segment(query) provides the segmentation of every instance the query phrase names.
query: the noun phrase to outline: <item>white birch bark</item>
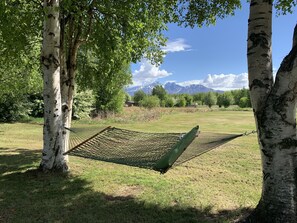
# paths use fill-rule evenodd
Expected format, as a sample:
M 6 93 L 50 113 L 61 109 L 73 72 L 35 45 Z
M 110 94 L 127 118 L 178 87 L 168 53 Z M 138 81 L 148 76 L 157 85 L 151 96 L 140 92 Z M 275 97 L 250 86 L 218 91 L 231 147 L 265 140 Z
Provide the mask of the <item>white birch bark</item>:
M 63 156 L 62 139 L 62 131 L 63 127 L 62 122 L 61 101 L 60 82 L 60 32 L 59 9 L 59 0 L 44 0 L 44 7 L 45 17 L 43 35 L 43 41 L 41 57 L 41 61 L 43 74 L 44 88 L 44 119 L 43 140 L 44 142 L 42 156 L 42 160 L 39 168 L 45 171 L 58 170 L 63 172 L 68 170 L 67 163 Z
M 68 23 L 68 29 L 62 29 L 63 37 L 68 37 L 66 44 L 65 40 L 61 40 L 63 47 L 62 53 L 61 60 L 63 68 L 61 74 L 61 85 L 62 107 L 62 120 L 63 124 L 67 129 L 71 128 L 71 121 L 72 115 L 73 101 L 75 89 L 75 78 L 77 63 L 77 56 L 79 47 L 81 43 L 80 39 L 81 35 L 82 24 L 81 21 L 77 22 L 74 17 L 70 16 Z M 63 134 L 63 149 L 64 147 L 66 152 L 69 148 L 69 131 L 66 129 L 64 129 Z M 68 156 L 64 157 L 68 160 Z
M 61 49 L 60 53 L 61 63 L 61 73 L 60 80 L 61 90 L 62 112 L 62 121 L 64 128 L 62 136 L 62 145 L 65 152 L 69 149 L 69 133 L 70 133 L 67 129 L 71 128 L 72 111 L 73 107 L 73 101 L 75 90 L 75 79 L 77 64 L 77 58 L 78 50 L 81 44 L 86 42 L 91 31 L 91 27 L 93 19 L 93 7 L 96 1 L 91 1 L 89 6 L 88 13 L 89 20 L 86 26 L 83 22 L 83 14 L 79 15 L 79 12 L 74 16 L 70 14 L 65 15 L 61 14 Z M 64 159 L 68 160 L 68 155 L 66 155 Z M 84 28 L 86 31 L 82 32 Z
M 262 194 L 258 205 L 254 212 L 247 220 L 247 222 L 290 222 L 294 223 L 297 222 L 297 214 L 296 210 L 297 194 L 296 188 L 297 182 L 297 158 L 296 115 L 297 77 L 297 50 L 295 44 L 295 39 L 291 52 L 284 60 L 277 74 L 275 84 L 273 84 L 271 47 L 272 1 L 264 0 L 253 0 L 250 4 L 250 12 L 248 38 L 248 57 L 249 79 L 251 97 L 258 133 L 258 139 L 261 153 L 263 174 Z
M 273 84 L 272 61 L 271 34 L 272 36 L 272 5 L 271 1 L 261 0 L 252 0 L 250 4 L 250 11 L 248 29 L 248 53 L 247 51 L 248 58 L 249 86 L 250 88 L 251 100 L 253 107 L 255 113 L 262 112 L 266 99 L 270 92 Z
M 64 15 L 62 15 L 61 26 L 61 39 L 60 52 L 61 66 L 60 81 L 61 93 L 62 113 L 62 123 L 64 127 L 62 134 L 62 145 L 65 152 L 68 151 L 69 147 L 69 139 L 70 134 L 68 130 L 66 130 L 71 128 L 71 118 L 69 121 L 69 117 L 68 113 L 69 109 L 68 104 L 68 99 L 67 95 L 69 82 L 68 79 L 67 63 L 66 58 L 66 45 L 67 45 L 65 40 L 66 32 L 66 26 L 65 22 Z M 68 162 L 68 155 L 66 155 L 65 158 Z

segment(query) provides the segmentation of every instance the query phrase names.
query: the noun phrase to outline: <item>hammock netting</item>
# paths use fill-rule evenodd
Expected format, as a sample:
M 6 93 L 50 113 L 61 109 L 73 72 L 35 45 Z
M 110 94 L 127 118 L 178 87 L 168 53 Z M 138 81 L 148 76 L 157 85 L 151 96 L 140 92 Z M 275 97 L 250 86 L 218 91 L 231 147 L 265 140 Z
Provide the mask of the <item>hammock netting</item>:
M 70 140 L 71 144 L 70 145 L 71 148 L 66 154 L 103 161 L 156 170 L 161 173 L 165 173 L 172 166 L 181 164 L 234 139 L 242 135 L 234 134 L 202 133 L 198 132 L 199 126 L 195 127 L 187 133 L 151 133 L 128 130 L 112 127 L 108 127 L 95 134 L 90 137 L 90 132 L 84 131 L 79 131 L 79 129 L 72 129 Z M 79 132 L 85 133 L 80 135 Z M 195 137 L 199 134 L 198 138 Z

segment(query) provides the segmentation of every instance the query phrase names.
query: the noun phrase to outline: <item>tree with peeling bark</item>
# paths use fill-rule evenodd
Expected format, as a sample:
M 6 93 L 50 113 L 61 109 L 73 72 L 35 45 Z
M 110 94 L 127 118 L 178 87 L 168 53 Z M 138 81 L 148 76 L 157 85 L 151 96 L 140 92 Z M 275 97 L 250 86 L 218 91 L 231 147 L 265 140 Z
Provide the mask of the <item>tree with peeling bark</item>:
M 263 179 L 262 194 L 259 203 L 253 212 L 248 218 L 243 220 L 243 222 L 259 222 L 263 223 L 284 222 L 293 223 L 297 222 L 297 146 L 296 123 L 297 83 L 297 24 L 294 31 L 292 49 L 284 59 L 276 75 L 275 82 L 273 78 L 271 36 L 272 38 L 272 20 L 273 0 L 250 0 L 250 11 L 248 27 L 248 45 L 247 49 L 248 65 L 249 85 L 253 110 L 258 134 L 258 140 L 262 159 Z M 199 8 L 193 2 L 193 8 L 189 7 L 189 9 L 183 17 L 187 25 L 193 26 L 199 22 Z M 282 13 L 292 13 L 292 9 L 297 3 L 292 0 L 280 0 L 275 2 L 275 7 Z M 218 1 L 209 1 L 209 4 L 216 4 Z M 225 1 L 226 6 L 233 1 Z M 224 0 L 219 2 L 223 4 Z
M 117 0 L 105 1 L 87 1 L 61 0 L 59 7 L 55 7 L 59 13 L 60 23 L 60 31 L 59 59 L 60 71 L 60 95 L 61 99 L 53 100 L 55 102 L 61 100 L 61 113 L 62 115 L 60 129 L 55 132 L 49 131 L 53 134 L 50 136 L 45 136 L 44 141 L 49 140 L 54 147 L 50 147 L 49 144 L 44 144 L 41 168 L 45 171 L 57 169 L 67 170 L 67 156 L 63 157 L 59 155 L 64 153 L 68 148 L 69 135 L 67 130 L 71 125 L 71 119 L 74 89 L 76 74 L 78 52 L 82 43 L 86 48 L 90 48 L 102 58 L 102 65 L 105 62 L 110 65 L 109 69 L 116 67 L 116 57 L 109 56 L 116 54 L 124 56 L 127 62 L 135 62 L 141 59 L 144 55 L 154 63 L 158 63 L 162 60 L 164 52 L 159 49 L 164 46 L 166 39 L 163 35 L 162 31 L 166 29 L 166 23 L 170 21 L 177 21 L 178 15 L 173 12 L 181 12 L 186 9 L 178 7 L 187 1 L 182 0 L 178 1 L 164 0 L 157 1 L 153 0 L 145 0 L 140 1 L 130 0 L 122 2 Z M 199 23 L 201 26 L 204 22 L 209 23 L 213 20 L 210 16 L 211 10 L 214 10 L 213 14 L 223 17 L 226 14 L 231 13 L 230 8 L 219 4 L 212 5 L 208 10 L 199 10 L 199 18 L 203 18 Z M 52 124 L 49 122 L 45 122 L 44 130 L 51 129 Z M 47 2 L 53 2 L 49 0 L 44 0 L 43 6 L 45 7 Z M 62 142 L 60 145 L 60 130 L 62 133 Z M 201 2 L 200 7 L 204 6 L 207 1 Z M 52 105 L 52 111 L 56 111 L 57 108 Z M 58 92 L 58 87 L 54 87 L 54 92 Z M 45 16 L 45 23 L 48 22 L 48 16 Z M 44 10 L 46 14 L 49 10 Z
M 67 161 L 64 156 L 62 146 L 63 146 L 62 135 L 63 126 L 61 100 L 60 75 L 60 29 L 59 6 L 59 0 L 44 0 L 44 6 L 45 18 L 44 22 L 43 39 L 41 57 L 41 61 L 43 76 L 44 92 L 43 90 L 44 106 L 44 123 L 43 136 L 44 146 L 42 160 L 40 166 L 41 169 L 46 170 L 55 169 L 57 170 L 68 171 Z
M 20 0 L 0 0 L 0 43 L 1 53 L 6 53 L 5 58 L 18 58 L 21 52 L 28 52 L 33 41 L 38 44 L 42 37 L 42 21 L 44 21 L 42 55 L 41 59 L 43 73 L 45 110 L 44 137 L 44 143 L 40 168 L 44 171 L 59 170 L 68 171 L 67 156 L 62 155 L 68 148 L 69 137 L 66 128 L 71 127 L 71 120 L 73 99 L 76 75 L 78 51 L 82 45 L 93 50 L 100 60 L 100 64 L 110 66 L 100 70 L 111 72 L 117 62 L 116 54 L 124 56 L 127 63 L 139 61 L 144 55 L 156 63 L 160 62 L 164 53 L 159 49 L 165 44 L 166 39 L 161 32 L 166 29 L 166 23 L 170 20 L 174 5 L 174 1 L 164 0 L 157 1 L 151 0 L 138 1 L 132 0 L 123 1 L 113 0 L 108 1 L 58 0 L 36 0 L 32 1 Z
M 250 4 L 250 11 L 248 29 L 248 47 L 247 51 L 248 63 L 249 85 L 252 105 L 254 113 L 258 134 L 258 140 L 260 148 L 262 161 L 263 177 L 262 195 L 259 203 L 252 215 L 248 218 L 247 222 L 297 222 L 297 146 L 296 123 L 297 81 L 297 24 L 294 31 L 292 49 L 282 62 L 274 80 L 273 78 L 271 38 L 272 34 L 272 13 L 273 5 L 272 1 L 262 0 L 252 0 Z M 288 11 L 297 3 L 293 1 L 279 1 L 276 6 Z
M 59 170 L 68 171 L 67 156 L 60 155 L 67 151 L 69 138 L 67 128 L 71 127 L 71 118 L 77 63 L 78 52 L 81 45 L 91 48 L 103 58 L 102 64 L 115 53 L 125 56 L 127 62 L 136 62 L 144 56 L 156 63 L 161 62 L 164 52 L 159 49 L 165 45 L 166 39 L 161 32 L 166 29 L 166 22 L 177 21 L 181 18 L 179 14 L 187 10 L 187 6 L 199 6 L 196 12 L 199 16 L 198 25 L 208 24 L 213 21 L 213 15 L 221 17 L 232 12 L 234 4 L 230 8 L 224 1 L 211 4 L 206 1 L 192 1 L 188 5 L 186 0 L 162 0 L 158 1 L 148 0 L 137 1 L 133 0 L 121 1 L 116 0 L 104 1 L 44 0 L 42 4 L 40 0 L 31 1 L 21 0 L 1 0 L 0 5 L 0 29 L 1 33 L 0 44 L 13 53 L 28 48 L 28 37 L 34 37 L 41 38 L 41 26 L 40 21 L 44 20 L 44 30 L 49 33 L 44 34 L 42 62 L 44 72 L 48 72 L 44 77 L 44 95 L 46 104 L 44 130 L 44 144 L 40 168 L 44 171 Z M 56 75 L 59 69 L 60 74 L 58 80 Z M 106 64 L 112 64 L 111 60 Z M 60 44 L 55 43 L 59 40 Z
M 60 157 L 59 155 L 67 151 L 69 140 L 69 132 L 66 130 L 71 127 L 71 122 L 74 92 L 79 49 L 82 44 L 86 48 L 91 48 L 97 55 L 97 59 L 101 59 L 102 66 L 109 65 L 104 71 L 112 72 L 117 62 L 116 54 L 124 55 L 127 62 L 140 60 L 144 54 L 153 61 L 157 63 L 161 61 L 163 53 L 159 48 L 164 45 L 166 40 L 161 32 L 166 28 L 165 23 L 169 21 L 170 1 L 163 0 L 159 1 L 148 0 L 144 1 L 127 1 L 123 2 L 115 0 L 111 1 L 85 1 L 63 0 L 60 5 L 56 8 L 59 13 L 60 31 L 59 59 L 60 71 L 60 99 L 55 101 L 61 100 L 61 123 L 59 131 L 55 132 L 54 136 L 62 134 L 61 145 L 58 137 L 51 137 L 45 136 L 44 141 L 53 139 L 56 148 L 50 147 L 46 144 L 43 149 L 43 157 L 41 165 L 41 169 L 45 171 L 56 169 L 61 166 L 63 171 L 67 171 L 67 156 Z M 48 156 L 55 161 L 53 166 L 50 161 L 48 165 L 44 164 L 49 161 Z M 52 125 L 45 122 L 45 129 Z M 44 0 L 44 8 L 46 3 L 52 1 Z M 48 16 L 45 16 L 45 24 L 48 20 Z M 53 92 L 58 92 L 56 87 Z M 57 110 L 52 105 L 52 110 Z M 49 9 L 44 11 L 48 13 Z
M 61 170 L 68 171 L 67 157 L 62 155 L 68 148 L 68 131 L 65 129 L 71 127 L 71 117 L 77 65 L 77 57 L 81 45 L 92 49 L 98 56 L 102 65 L 108 64 L 110 66 L 101 70 L 111 72 L 117 62 L 115 54 L 124 55 L 126 63 L 139 61 L 144 55 L 157 64 L 162 60 L 163 52 L 159 49 L 165 44 L 166 39 L 161 32 L 166 29 L 166 24 L 170 19 L 170 13 L 173 9 L 172 1 L 166 0 L 155 1 L 151 0 L 138 1 L 132 0 L 124 1 L 112 0 L 108 1 L 58 0 L 36 0 L 32 1 L 20 0 L 0 0 L 0 40 L 1 52 L 5 52 L 10 58 L 14 57 L 18 58 L 19 52 L 27 52 L 30 48 L 32 39 L 38 43 L 42 38 L 42 25 L 40 21 L 44 21 L 42 53 L 41 60 L 43 73 L 45 110 L 44 137 L 44 143 L 40 168 L 44 171 Z

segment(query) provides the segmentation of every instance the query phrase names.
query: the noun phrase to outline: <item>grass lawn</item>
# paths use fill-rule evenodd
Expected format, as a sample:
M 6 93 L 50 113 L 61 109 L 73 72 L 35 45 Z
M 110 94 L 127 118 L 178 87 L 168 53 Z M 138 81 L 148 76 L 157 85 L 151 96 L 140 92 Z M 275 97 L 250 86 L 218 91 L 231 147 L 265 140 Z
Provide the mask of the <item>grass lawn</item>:
M 66 175 L 53 173 L 43 174 L 35 171 L 39 164 L 41 156 L 42 140 L 42 126 L 28 123 L 15 123 L 13 124 L 0 124 L 0 222 L 105 222 L 109 223 L 148 222 L 176 223 L 205 222 L 231 222 L 250 212 L 258 202 L 261 190 L 261 173 L 260 156 L 255 135 L 238 138 L 216 149 L 172 169 L 163 176 L 153 171 L 70 156 L 70 163 L 71 173 Z M 153 132 L 184 132 L 199 124 L 202 132 L 241 133 L 255 129 L 252 111 L 221 111 L 181 110 L 175 109 L 171 111 L 160 110 L 158 114 L 151 111 L 147 113 L 149 118 L 136 118 L 145 112 L 135 108 L 128 108 L 122 116 L 110 118 L 106 120 L 84 120 L 75 122 L 74 126 L 90 128 L 98 128 L 111 125 L 128 129 Z M 195 142 L 190 146 L 195 146 Z

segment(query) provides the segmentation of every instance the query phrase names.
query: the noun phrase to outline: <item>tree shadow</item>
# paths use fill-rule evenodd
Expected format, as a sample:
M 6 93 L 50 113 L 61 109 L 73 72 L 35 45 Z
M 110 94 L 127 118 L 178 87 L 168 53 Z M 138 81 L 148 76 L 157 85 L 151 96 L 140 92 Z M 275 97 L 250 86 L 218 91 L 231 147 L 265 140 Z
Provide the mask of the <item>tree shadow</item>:
M 41 154 L 40 156 L 41 151 L 36 149 L 37 150 L 28 149 L 16 148 L 18 149 L 6 148 L 1 148 L 0 146 L 0 175 L 13 171 L 21 171 L 26 170 L 30 168 L 32 168 L 33 164 L 38 162 L 40 160 Z
M 100 192 L 94 190 L 91 182 L 85 179 L 69 174 L 50 173 L 46 174 L 39 172 L 34 165 L 40 160 L 39 151 L 25 150 L 22 149 L 13 151 L 19 154 L 0 155 L 1 173 L 0 184 L 0 222 L 81 222 L 128 223 L 151 223 L 155 222 L 162 223 L 221 222 L 231 222 L 252 211 L 248 208 L 241 208 L 233 210 L 222 210 L 215 214 L 211 213 L 211 207 L 203 209 L 188 207 L 181 207 L 175 203 L 168 207 L 164 207 L 138 199 L 135 193 L 129 193 L 138 189 L 134 187 L 119 194 L 108 194 Z

